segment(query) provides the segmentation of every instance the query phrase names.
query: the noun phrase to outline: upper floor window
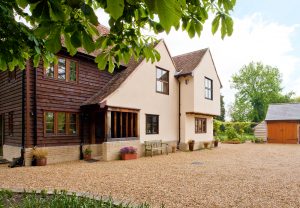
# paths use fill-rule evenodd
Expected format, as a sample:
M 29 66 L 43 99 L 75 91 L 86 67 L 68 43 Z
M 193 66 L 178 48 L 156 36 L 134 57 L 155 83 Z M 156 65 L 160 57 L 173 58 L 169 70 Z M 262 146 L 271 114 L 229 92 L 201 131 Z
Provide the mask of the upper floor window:
M 205 77 L 205 98 L 208 99 L 213 100 L 213 81 L 210 79 Z
M 158 134 L 159 132 L 159 116 L 157 115 L 152 115 L 146 114 L 146 134 Z
M 165 94 L 169 94 L 169 72 L 166 70 L 159 68 L 157 68 L 156 71 L 156 92 L 157 92 Z
M 75 83 L 78 79 L 78 62 L 73 60 L 61 57 L 59 57 L 58 60 L 58 64 L 56 65 L 52 64 L 47 68 L 44 70 L 45 77 L 50 78 L 61 80 L 70 81 L 75 81 Z
M 49 112 L 49 111 L 44 113 L 44 130 L 45 134 L 50 135 L 78 135 L 79 120 L 78 115 L 77 113 L 63 112 Z
M 207 129 L 207 119 L 205 118 L 195 118 L 195 133 L 206 133 Z

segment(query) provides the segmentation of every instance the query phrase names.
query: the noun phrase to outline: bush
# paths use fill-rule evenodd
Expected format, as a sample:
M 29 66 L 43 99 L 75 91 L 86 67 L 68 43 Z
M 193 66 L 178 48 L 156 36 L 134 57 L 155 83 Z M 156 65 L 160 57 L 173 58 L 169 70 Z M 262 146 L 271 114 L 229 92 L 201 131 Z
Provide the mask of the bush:
M 227 136 L 227 138 L 231 140 L 234 139 L 238 138 L 239 136 L 235 129 L 231 127 L 230 127 L 228 128 L 227 128 L 225 132 Z

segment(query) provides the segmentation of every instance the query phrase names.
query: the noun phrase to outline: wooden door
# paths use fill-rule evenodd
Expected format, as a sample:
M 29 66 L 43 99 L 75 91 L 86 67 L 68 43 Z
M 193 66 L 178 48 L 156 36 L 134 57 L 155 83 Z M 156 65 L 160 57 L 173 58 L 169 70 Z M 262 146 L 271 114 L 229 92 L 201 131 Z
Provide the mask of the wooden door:
M 0 156 L 3 156 L 3 152 L 4 136 L 4 116 L 2 115 L 0 115 Z
M 298 141 L 297 122 L 272 122 L 267 124 L 268 128 L 268 143 L 277 143 L 292 144 L 296 144 L 299 142 Z

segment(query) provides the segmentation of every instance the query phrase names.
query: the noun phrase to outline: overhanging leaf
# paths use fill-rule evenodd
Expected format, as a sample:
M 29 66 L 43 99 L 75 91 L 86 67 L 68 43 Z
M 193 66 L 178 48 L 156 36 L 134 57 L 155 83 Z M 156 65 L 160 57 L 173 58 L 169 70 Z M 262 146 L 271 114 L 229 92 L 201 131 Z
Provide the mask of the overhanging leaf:
M 107 0 L 107 7 L 106 9 L 111 16 L 116 20 L 120 17 L 122 16 L 124 8 L 124 0 Z

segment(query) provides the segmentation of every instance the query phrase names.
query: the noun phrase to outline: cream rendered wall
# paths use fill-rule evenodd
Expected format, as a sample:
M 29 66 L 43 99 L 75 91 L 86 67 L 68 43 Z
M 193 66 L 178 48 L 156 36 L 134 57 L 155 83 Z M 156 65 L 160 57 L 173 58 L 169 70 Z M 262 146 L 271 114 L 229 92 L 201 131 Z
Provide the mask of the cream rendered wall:
M 140 109 L 139 118 L 140 141 L 160 139 L 167 141 L 177 141 L 178 137 L 178 116 L 179 112 L 178 85 L 178 80 L 174 77 L 175 73 L 175 68 L 164 43 L 161 40 L 155 48 L 160 52 L 161 58 L 159 62 L 154 63 L 143 61 L 138 67 L 114 93 L 107 97 L 104 101 L 106 100 L 108 106 L 115 106 L 127 108 L 135 108 Z M 156 92 L 156 66 L 160 67 L 169 71 L 169 95 L 162 94 Z M 159 115 L 159 134 L 149 135 L 145 134 L 145 118 L 146 114 L 154 114 Z
M 197 142 L 208 141 L 212 141 L 213 139 L 213 117 L 209 116 L 202 116 L 195 115 L 197 116 L 191 115 L 187 115 L 185 121 L 185 127 L 186 131 L 185 138 L 185 142 L 188 142 L 188 140 L 194 140 Z M 195 117 L 204 118 L 208 119 L 207 120 L 207 132 L 205 133 L 195 133 Z
M 220 90 L 221 86 L 216 72 L 214 66 L 213 61 L 212 59 L 209 51 L 207 51 L 202 59 L 200 63 L 196 68 L 193 73 L 194 81 L 194 111 L 197 112 L 206 113 L 204 114 L 220 115 Z M 213 100 L 205 99 L 205 87 L 204 83 L 205 77 L 209 78 L 209 79 L 213 80 Z
M 186 114 L 186 112 L 193 112 L 206 114 L 219 115 L 220 113 L 220 89 L 221 87 L 209 50 L 204 56 L 199 64 L 193 72 L 192 76 L 182 77 L 179 79 L 180 83 L 181 93 L 181 118 L 180 122 L 181 126 L 181 143 L 186 143 L 190 140 L 195 140 L 196 142 L 209 141 L 213 140 L 213 116 L 198 115 L 194 115 Z M 203 133 L 195 134 L 195 117 L 207 118 L 207 132 Z M 209 78 L 213 80 L 213 100 L 205 99 L 205 92 L 204 79 L 205 77 Z
M 180 93 L 181 91 L 180 98 L 181 96 L 180 110 L 181 114 L 180 119 L 180 129 L 181 143 L 186 143 L 187 141 L 186 133 L 187 135 L 188 133 L 186 127 L 186 112 L 193 112 L 194 108 L 193 103 L 194 105 L 194 80 L 192 76 L 188 76 L 184 77 L 180 77 L 179 79 L 180 85 Z

